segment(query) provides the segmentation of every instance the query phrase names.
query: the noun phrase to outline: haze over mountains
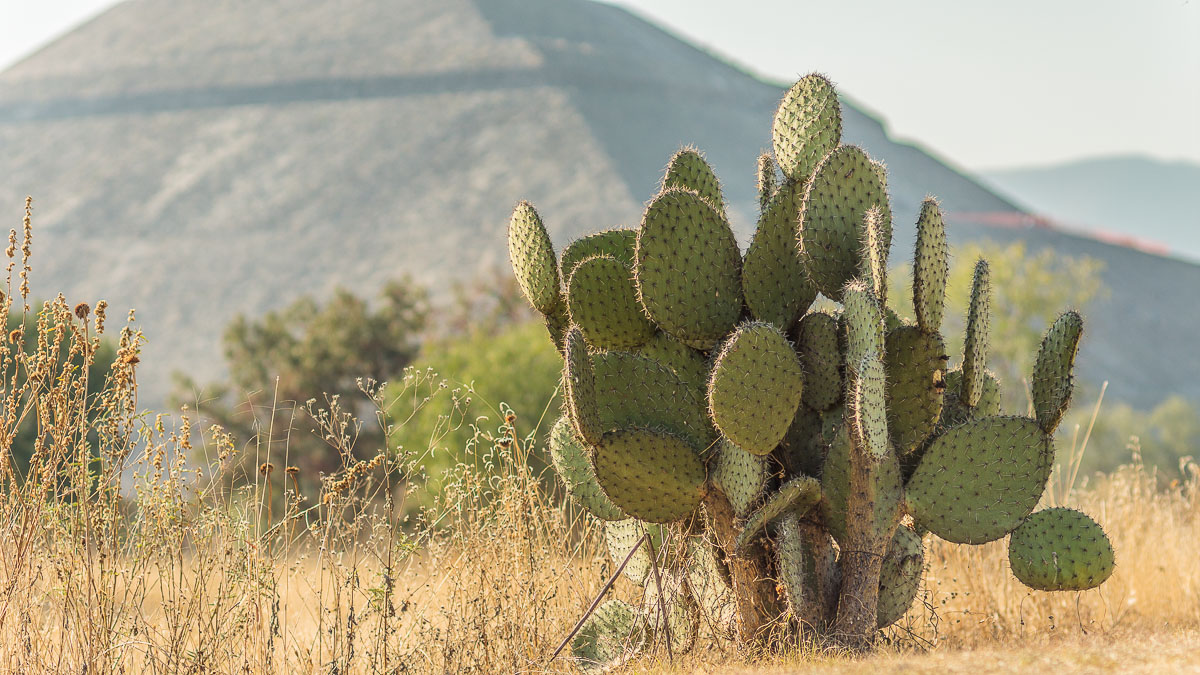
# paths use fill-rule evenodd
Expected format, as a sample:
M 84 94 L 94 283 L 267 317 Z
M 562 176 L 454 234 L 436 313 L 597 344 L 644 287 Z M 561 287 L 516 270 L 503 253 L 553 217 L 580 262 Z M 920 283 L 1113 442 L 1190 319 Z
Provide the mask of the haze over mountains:
M 982 172 L 982 177 L 1021 205 L 1064 225 L 1104 235 L 1132 237 L 1147 247 L 1159 247 L 1174 255 L 1200 262 L 1200 213 L 1195 203 L 1200 191 L 1200 165 L 1183 161 L 1168 162 L 1140 156 L 1120 156 L 1095 158 L 1042 167 L 1016 168 Z
M 35 290 L 64 291 L 72 301 L 106 298 L 115 309 L 133 305 L 150 340 L 142 361 L 146 404 L 161 402 L 171 370 L 185 370 L 203 381 L 224 373 L 218 338 L 235 313 L 259 314 L 309 292 L 324 295 L 340 284 L 369 295 L 389 278 L 408 275 L 435 288 L 508 263 L 503 232 L 514 201 L 527 197 L 537 205 L 557 244 L 604 226 L 636 223 L 668 157 L 683 143 L 701 146 L 722 178 L 735 227 L 745 245 L 755 209 L 754 157 L 769 144 L 770 120 L 785 85 L 762 82 L 616 7 L 578 0 L 309 1 L 128 0 L 0 74 L 0 212 L 18 222 L 25 193 L 36 201 Z M 1186 337 L 1200 332 L 1200 316 L 1184 311 L 1200 288 L 1200 268 L 1044 228 L 987 226 L 988 222 L 1023 223 L 1021 208 L 917 147 L 893 142 L 880 122 L 844 100 L 845 141 L 860 145 L 889 165 L 897 260 L 908 257 L 918 205 L 929 192 L 942 198 L 954 240 L 1021 240 L 1103 259 L 1112 296 L 1092 309 L 1079 368 L 1091 380 L 1110 379 L 1110 396 L 1146 406 L 1178 391 L 1200 401 L 1200 355 Z

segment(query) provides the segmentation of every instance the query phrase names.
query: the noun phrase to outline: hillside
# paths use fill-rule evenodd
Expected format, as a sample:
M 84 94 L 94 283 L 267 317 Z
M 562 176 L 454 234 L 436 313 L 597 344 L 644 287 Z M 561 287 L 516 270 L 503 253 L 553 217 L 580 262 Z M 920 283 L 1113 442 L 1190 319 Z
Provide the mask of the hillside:
M 368 294 L 389 278 L 408 275 L 435 288 L 506 262 L 503 229 L 514 201 L 532 199 L 560 244 L 585 231 L 637 220 L 667 158 L 682 143 L 703 147 L 723 181 L 744 244 L 754 203 L 753 170 L 756 154 L 769 144 L 769 121 L 784 88 L 752 77 L 620 9 L 583 0 L 465 0 L 376 2 L 127 0 L 0 74 L 0 211 L 17 223 L 25 194 L 35 195 L 38 230 L 35 292 L 64 290 L 72 300 L 107 298 L 113 307 L 135 306 L 150 341 L 143 360 L 144 404 L 160 403 L 172 369 L 183 369 L 203 380 L 223 373 L 218 335 L 234 313 L 263 313 L 306 293 L 326 294 L 339 283 Z M 1019 208 L 920 148 L 891 141 L 882 123 L 845 101 L 845 137 L 888 163 L 897 224 L 896 247 L 908 249 L 918 203 L 929 192 L 942 198 L 955 240 L 1019 238 L 1105 259 L 1112 298 L 1093 310 L 1079 370 L 1092 380 L 1111 379 L 1110 396 L 1148 406 L 1176 390 L 1200 400 L 1200 356 L 1190 345 L 1200 317 L 1179 310 L 1200 288 L 1200 268 L 1042 228 L 991 228 L 981 222 L 1021 221 Z M 795 64 L 798 73 L 821 64 Z
M 1200 262 L 1200 215 L 1194 207 L 1195 196 L 1200 190 L 1200 165 L 1182 161 L 1170 162 L 1135 156 L 1095 158 L 1043 167 L 1023 167 L 983 172 L 982 178 L 1033 211 L 1069 226 L 1103 235 L 1129 237 L 1144 245 L 1163 248 L 1172 255 Z

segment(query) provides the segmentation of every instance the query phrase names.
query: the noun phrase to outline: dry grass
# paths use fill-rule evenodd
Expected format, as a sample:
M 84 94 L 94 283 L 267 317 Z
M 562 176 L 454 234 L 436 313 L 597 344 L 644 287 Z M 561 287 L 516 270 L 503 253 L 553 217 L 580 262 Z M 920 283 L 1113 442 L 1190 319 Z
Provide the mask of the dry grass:
M 306 418 L 342 461 L 342 469 L 322 480 L 320 494 L 302 496 L 287 467 L 287 447 L 240 446 L 217 427 L 198 432 L 186 413 L 174 420 L 137 411 L 136 366 L 141 337 L 127 325 L 121 332 L 119 353 L 100 394 L 88 394 L 87 365 L 94 358 L 103 321 L 59 298 L 40 309 L 37 335 L 14 334 L 0 346 L 0 442 L 6 453 L 0 484 L 0 671 L 29 673 L 502 672 L 572 672 L 568 659 L 546 660 L 612 569 L 593 522 L 560 502 L 531 453 L 532 426 L 501 409 L 491 421 L 477 420 L 462 462 L 444 480 L 448 490 L 411 519 L 401 516 L 420 489 L 428 448 L 385 448 L 367 463 L 352 459 L 359 423 L 341 401 L 309 402 Z M 922 600 L 874 656 L 859 658 L 810 651 L 755 658 L 714 639 L 670 665 L 662 649 L 629 664 L 629 672 L 791 672 L 800 668 L 840 671 L 1178 670 L 1191 665 L 1200 641 L 1200 473 L 1191 464 L 1185 481 L 1164 491 L 1137 461 L 1112 474 L 1055 494 L 1097 516 L 1115 540 L 1119 567 L 1102 589 L 1076 595 L 1027 591 L 1008 574 L 1003 543 L 974 548 L 931 543 Z M 362 384 L 372 414 L 364 421 L 388 429 L 421 408 L 444 383 L 431 373 L 409 371 L 400 397 L 386 401 L 375 383 Z M 23 315 L 29 250 L 13 233 L 5 311 Z M 38 428 L 28 469 L 18 469 L 17 431 Z M 468 420 L 451 413 L 427 446 Z M 613 592 L 631 600 L 638 590 L 621 581 Z

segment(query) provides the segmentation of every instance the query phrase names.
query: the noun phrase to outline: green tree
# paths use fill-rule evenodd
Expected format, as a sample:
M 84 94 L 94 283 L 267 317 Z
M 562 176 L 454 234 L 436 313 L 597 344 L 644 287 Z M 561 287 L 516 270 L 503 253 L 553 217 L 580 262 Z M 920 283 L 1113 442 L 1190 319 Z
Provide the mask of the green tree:
M 222 339 L 230 380 L 202 387 L 178 372 L 172 402 L 196 407 L 201 415 L 223 426 L 258 453 L 241 453 L 250 471 L 262 463 L 295 465 L 299 470 L 298 480 L 308 487 L 314 486 L 321 472 L 329 473 L 354 458 L 370 457 L 383 447 L 384 433 L 378 426 L 362 388 L 399 375 L 418 353 L 430 312 L 426 291 L 407 280 L 387 283 L 375 307 L 341 287 L 323 304 L 307 296 L 255 320 L 239 315 L 229 324 Z M 335 397 L 342 409 L 357 416 L 362 423 L 353 432 L 355 457 L 344 457 L 311 431 L 313 425 L 304 423 L 306 402 L 315 399 L 315 407 L 326 407 Z
M 448 378 L 448 386 L 404 424 L 394 431 L 390 446 L 426 454 L 422 461 L 429 479 L 426 489 L 433 494 L 439 490 L 443 473 L 458 463 L 480 461 L 480 456 L 468 456 L 466 449 L 473 435 L 471 425 L 495 427 L 503 421 L 502 403 L 517 413 L 517 433 L 523 437 L 537 429 L 539 440 L 544 440 L 556 416 L 560 401 L 557 393 L 562 363 L 541 322 L 531 320 L 501 325 L 493 330 L 480 330 L 427 343 L 421 357 L 413 364 L 420 369 L 428 368 Z

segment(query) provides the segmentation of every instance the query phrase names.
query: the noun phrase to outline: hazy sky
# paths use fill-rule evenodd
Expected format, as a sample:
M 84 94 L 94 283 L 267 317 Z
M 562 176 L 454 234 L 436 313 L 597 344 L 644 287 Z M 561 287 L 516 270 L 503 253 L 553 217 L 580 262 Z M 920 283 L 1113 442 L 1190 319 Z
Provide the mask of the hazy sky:
M 895 136 L 914 140 L 957 164 L 974 169 L 1049 163 L 1094 155 L 1136 153 L 1167 159 L 1200 160 L 1200 0 L 1006 0 L 999 2 L 948 0 L 895 0 L 824 2 L 786 0 L 618 0 L 623 5 L 757 73 L 784 81 L 814 70 L 826 73 L 853 99 L 886 119 Z M 0 0 L 0 68 L 9 64 L 47 40 L 112 4 L 111 0 Z

